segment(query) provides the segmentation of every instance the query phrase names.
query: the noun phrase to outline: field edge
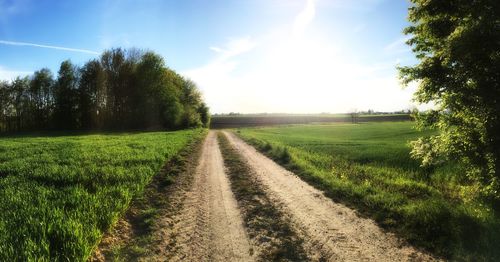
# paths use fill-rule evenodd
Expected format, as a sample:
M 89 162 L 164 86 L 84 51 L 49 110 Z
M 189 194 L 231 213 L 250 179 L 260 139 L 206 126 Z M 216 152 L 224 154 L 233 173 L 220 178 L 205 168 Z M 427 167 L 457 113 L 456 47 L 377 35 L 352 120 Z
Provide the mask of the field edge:
M 201 153 L 203 142 L 209 132 L 206 128 L 199 134 L 174 156 L 166 161 L 160 170 L 152 177 L 150 182 L 146 186 L 143 192 L 134 198 L 129 206 L 115 223 L 103 236 L 92 252 L 88 261 L 106 261 L 136 260 L 141 257 L 151 255 L 147 247 L 149 247 L 154 244 L 155 240 L 153 236 L 157 219 L 164 211 L 168 207 L 169 195 L 165 193 L 172 189 L 175 183 L 179 182 L 180 176 L 185 173 L 193 171 L 197 163 Z

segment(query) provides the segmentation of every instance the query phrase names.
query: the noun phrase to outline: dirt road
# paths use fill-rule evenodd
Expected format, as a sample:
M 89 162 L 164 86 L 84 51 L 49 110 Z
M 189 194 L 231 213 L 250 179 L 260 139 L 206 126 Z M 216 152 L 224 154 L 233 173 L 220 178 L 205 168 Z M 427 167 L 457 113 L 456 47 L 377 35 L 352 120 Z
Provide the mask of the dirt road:
M 290 215 L 293 225 L 305 240 L 304 247 L 314 260 L 343 261 L 424 261 L 433 260 L 432 257 L 405 244 L 393 235 L 383 232 L 372 220 L 358 217 L 355 211 L 343 205 L 335 203 L 318 190 L 309 185 L 265 156 L 260 153 L 230 132 L 224 132 L 230 142 L 249 164 L 258 180 L 267 188 L 267 192 L 270 198 L 281 204 L 284 212 Z
M 407 245 L 391 234 L 382 231 L 372 220 L 359 217 L 354 210 L 334 202 L 323 194 L 254 149 L 232 133 L 224 132 L 219 144 L 216 131 L 210 131 L 202 145 L 198 144 L 196 152 L 171 186 L 148 197 L 160 211 L 154 225 L 140 238 L 134 229 L 134 224 L 141 224 L 140 215 L 119 222 L 113 233 L 107 236 L 91 261 L 125 260 L 146 261 L 266 261 L 272 260 L 291 261 L 430 261 L 434 258 Z M 122 255 L 113 255 L 117 249 L 124 251 Z M 135 210 L 139 214 L 145 211 Z
M 252 261 L 249 242 L 242 220 L 227 177 L 225 173 L 222 156 L 220 151 L 215 132 L 210 132 L 204 142 L 199 163 L 194 176 L 191 188 L 186 192 L 184 192 L 182 207 L 179 212 L 172 218 L 166 217 L 163 223 L 168 222 L 162 233 L 165 243 L 161 246 L 169 248 L 166 254 L 169 261 Z M 156 257 L 156 260 L 162 260 L 166 257 Z

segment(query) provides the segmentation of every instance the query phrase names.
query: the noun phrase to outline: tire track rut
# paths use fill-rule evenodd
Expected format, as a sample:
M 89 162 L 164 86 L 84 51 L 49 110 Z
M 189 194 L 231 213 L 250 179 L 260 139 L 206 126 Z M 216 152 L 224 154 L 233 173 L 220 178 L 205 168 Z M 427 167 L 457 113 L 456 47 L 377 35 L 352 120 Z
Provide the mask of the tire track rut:
M 196 169 L 190 189 L 184 192 L 181 202 L 182 207 L 177 214 L 166 216 L 160 224 L 166 225 L 162 231 L 163 246 L 168 247 L 168 252 L 163 253 L 168 257 L 158 257 L 153 260 L 184 261 L 254 261 L 250 253 L 250 245 L 237 204 L 230 187 L 229 181 L 225 174 L 223 162 L 216 135 L 213 131 L 210 131 L 204 142 L 199 164 Z

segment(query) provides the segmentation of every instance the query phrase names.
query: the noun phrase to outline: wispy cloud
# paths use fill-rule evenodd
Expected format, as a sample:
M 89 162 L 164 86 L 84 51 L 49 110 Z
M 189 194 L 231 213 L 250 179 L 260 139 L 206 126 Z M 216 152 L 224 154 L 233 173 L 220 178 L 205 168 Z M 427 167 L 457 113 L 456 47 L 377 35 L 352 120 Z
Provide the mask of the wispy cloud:
M 210 47 L 211 50 L 219 54 L 220 54 L 220 56 L 218 60 L 225 60 L 233 57 L 250 51 L 256 47 L 256 42 L 252 41 L 250 37 L 243 37 L 241 38 L 236 38 L 230 39 L 228 43 L 226 43 L 224 47 L 216 47 L 214 46 Z
M 0 66 L 0 80 L 3 80 L 10 81 L 17 77 L 18 76 L 23 76 L 30 75 L 34 72 L 25 71 L 21 71 L 11 70 L 4 67 Z
M 85 49 L 81 49 L 65 47 L 58 46 L 48 45 L 39 44 L 22 42 L 12 41 L 0 40 L 0 44 L 6 45 L 17 46 L 25 46 L 43 48 L 59 50 L 73 52 L 85 53 L 90 54 L 99 54 L 99 52 L 94 51 Z
M 406 36 L 395 40 L 384 47 L 384 51 L 394 53 L 403 53 L 411 51 L 411 50 L 406 44 L 410 37 Z
M 307 0 L 306 4 L 304 8 L 296 17 L 294 22 L 293 31 L 294 36 L 301 36 L 304 32 L 307 26 L 312 22 L 314 18 L 316 13 L 315 8 L 315 0 Z
M 199 80 L 210 82 L 215 78 L 219 78 L 228 74 L 234 70 L 239 62 L 236 56 L 249 52 L 255 48 L 257 44 L 249 37 L 244 37 L 240 38 L 232 38 L 222 47 L 213 46 L 209 49 L 217 53 L 216 58 L 207 64 L 197 68 L 183 72 L 183 74 L 194 79 Z

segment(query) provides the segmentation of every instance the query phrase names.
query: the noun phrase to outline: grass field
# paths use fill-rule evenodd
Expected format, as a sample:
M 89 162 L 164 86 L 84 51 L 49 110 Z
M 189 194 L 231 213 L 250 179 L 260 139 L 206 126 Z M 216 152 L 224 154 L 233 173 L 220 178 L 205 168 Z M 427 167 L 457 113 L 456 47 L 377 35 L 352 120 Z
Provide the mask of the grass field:
M 141 193 L 154 174 L 158 172 L 165 161 L 173 156 L 188 144 L 204 135 L 203 129 L 171 132 L 127 133 L 120 134 L 22 137 L 0 137 L 0 261 L 17 260 L 24 261 L 83 261 L 87 259 L 105 231 L 109 229 L 126 209 L 133 197 Z
M 244 128 L 236 130 L 240 136 L 288 168 L 322 189 L 331 197 L 356 208 L 364 214 L 374 218 L 381 225 L 397 232 L 411 242 L 417 244 L 445 257 L 457 259 L 492 260 L 499 257 L 498 243 L 500 239 L 500 221 L 491 206 L 481 201 L 477 195 L 477 187 L 461 175 L 462 171 L 454 162 L 434 169 L 421 169 L 417 161 L 409 157 L 410 146 L 408 142 L 422 135 L 429 134 L 434 131 L 418 132 L 412 129 L 413 122 L 379 122 L 381 123 L 305 125 L 255 128 Z
M 228 128 L 233 128 L 259 126 L 298 124 L 321 123 L 364 122 L 399 121 L 410 120 L 411 116 L 408 114 L 364 114 L 357 115 L 354 119 L 350 114 L 238 114 L 236 115 L 214 115 L 211 119 L 211 128 L 215 129 Z

